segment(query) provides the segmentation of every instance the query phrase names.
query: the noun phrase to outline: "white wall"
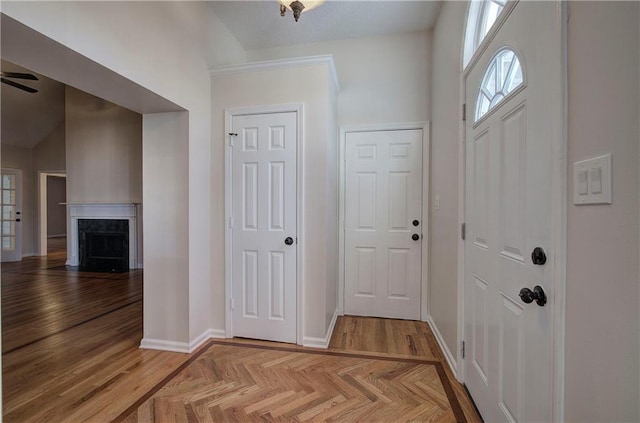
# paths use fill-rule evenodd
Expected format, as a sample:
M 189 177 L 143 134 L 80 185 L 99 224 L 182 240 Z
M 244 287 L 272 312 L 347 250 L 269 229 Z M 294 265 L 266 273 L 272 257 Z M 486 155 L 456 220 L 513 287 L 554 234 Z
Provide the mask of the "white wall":
M 429 66 L 431 34 L 423 31 L 389 36 L 369 37 L 247 51 L 248 61 L 257 61 L 329 54 L 333 55 L 340 83 L 340 95 L 338 99 L 338 125 L 377 123 L 426 121 L 430 114 L 429 95 Z
M 322 338 L 326 336 L 328 308 L 333 307 L 331 314 L 335 311 L 335 299 L 332 306 L 327 299 L 336 288 L 334 257 L 328 257 L 328 244 L 336 235 L 337 227 L 326 227 L 327 223 L 332 221 L 331 210 L 327 210 L 336 201 L 327 202 L 333 196 L 337 196 L 336 186 L 327 187 L 328 169 L 335 169 L 335 157 L 328 157 L 331 148 L 328 143 L 336 141 L 336 134 L 329 134 L 330 110 L 330 100 L 329 73 L 325 65 L 305 65 L 297 67 L 261 70 L 244 73 L 212 75 L 213 98 L 212 182 L 212 198 L 216 199 L 212 212 L 213 241 L 211 266 L 214 277 L 213 293 L 210 304 L 214 323 L 213 328 L 221 330 L 225 328 L 224 312 L 225 308 L 224 297 L 218 294 L 224 292 L 224 241 L 225 237 L 224 210 L 224 109 L 231 108 L 264 105 L 304 103 L 304 180 L 298 182 L 303 184 L 304 198 L 304 226 L 298 236 L 304 250 L 303 264 L 304 322 L 303 333 L 305 337 Z
M 459 197 L 458 193 L 459 153 L 460 138 L 459 131 L 461 115 L 459 98 L 460 92 L 460 63 L 464 22 L 467 6 L 467 2 L 443 2 L 433 33 L 433 43 L 431 91 L 432 116 L 431 163 L 431 193 L 430 204 L 435 204 L 435 196 L 439 197 L 440 209 L 431 208 L 430 223 L 430 314 L 450 351 L 456 356 L 458 341 L 457 297 L 458 257 L 457 251 L 459 236 L 458 217 Z
M 639 85 L 640 11 L 638 2 L 569 2 L 568 48 L 568 132 L 569 138 L 568 161 L 570 170 L 573 162 L 612 152 L 613 180 L 613 205 L 573 206 L 571 193 L 568 204 L 568 238 L 566 312 L 566 422 L 640 422 L 639 398 L 640 320 L 639 287 L 639 156 Z M 572 178 L 569 178 L 569 194 L 573 189 Z
M 67 87 L 65 116 L 66 142 L 67 202 L 71 204 L 86 203 L 142 203 L 142 116 L 136 113 L 71 87 Z
M 326 199 L 326 225 L 327 231 L 326 248 L 327 260 L 325 312 L 326 325 L 328 329 L 338 308 L 338 284 L 339 278 L 338 235 L 339 223 L 338 200 L 339 193 L 338 168 L 338 147 L 339 143 L 338 136 L 339 130 L 337 121 L 338 117 L 338 104 L 339 92 L 331 83 L 329 91 L 326 153 L 327 157 L 326 184 L 327 188 Z
M 205 2 L 2 2 L 2 13 L 52 39 L 58 44 L 43 41 L 35 34 L 21 32 L 20 46 L 10 44 L 18 39 L 13 34 L 5 35 L 8 25 L 3 23 L 2 54 L 15 63 L 142 114 L 163 111 L 189 110 L 188 132 L 180 132 L 175 142 L 184 150 L 167 149 L 173 156 L 161 164 L 180 163 L 185 149 L 188 154 L 188 172 L 178 174 L 176 198 L 166 197 L 144 205 L 145 269 L 159 279 L 155 281 L 168 291 L 163 293 L 167 303 L 163 309 L 145 307 L 145 327 L 155 320 L 177 321 L 186 318 L 189 325 L 154 326 L 153 336 L 160 340 L 181 342 L 194 339 L 210 326 L 209 316 L 211 289 L 211 153 L 211 100 L 209 67 L 222 63 L 244 61 L 245 53 Z M 160 243 L 149 243 L 154 234 L 174 234 L 183 229 L 184 222 L 188 222 L 188 249 L 179 250 L 174 260 L 165 260 L 164 244 L 179 241 L 165 236 Z M 161 221 L 152 217 L 167 202 L 174 202 L 182 207 L 179 218 L 160 212 L 166 219 Z M 152 131 L 143 135 L 143 143 L 152 145 L 151 135 L 157 136 L 161 144 L 166 142 L 161 133 Z M 143 178 L 143 192 L 155 190 L 155 181 Z M 189 297 L 187 308 L 180 302 L 186 285 Z M 161 163 L 147 160 L 146 155 L 152 153 L 143 149 L 143 162 L 152 165 Z M 147 169 L 143 170 L 152 176 L 166 169 Z M 10 30 L 21 31 L 21 27 L 10 24 Z M 172 118 L 164 115 L 167 124 L 172 125 Z M 179 272 L 176 266 L 185 264 L 189 264 Z M 63 54 L 51 53 L 62 47 Z M 186 201 L 181 194 L 189 193 Z M 176 276 L 182 285 L 177 286 Z
M 188 113 L 184 112 L 150 114 L 144 115 L 143 160 L 143 180 L 155 182 L 146 185 L 143 193 L 144 215 L 145 227 L 157 228 L 164 227 L 163 231 L 144 231 L 145 246 L 144 253 L 145 272 L 144 277 L 144 304 L 145 314 L 143 330 L 144 334 L 143 347 L 146 340 L 160 340 L 186 343 L 190 341 L 189 334 L 191 291 L 189 281 L 189 224 L 185 216 L 185 207 L 188 202 L 188 193 L 182 183 L 188 176 L 189 156 L 186 134 L 188 130 Z
M 610 152 L 613 156 L 613 205 L 575 207 L 569 194 L 566 311 L 566 358 L 565 417 L 567 422 L 640 422 L 639 400 L 640 376 L 639 232 L 640 228 L 639 190 L 639 89 L 640 10 L 637 2 L 569 2 L 568 49 L 568 164 L 587 158 Z M 432 314 L 450 349 L 458 344 L 455 334 L 456 316 L 452 311 L 456 306 L 452 260 L 457 260 L 453 238 L 458 232 L 446 215 L 456 216 L 450 178 L 455 178 L 458 173 L 456 151 L 448 142 L 458 141 L 459 110 L 457 105 L 461 23 L 466 19 L 466 3 L 444 2 L 434 34 L 433 109 L 433 168 L 432 179 L 433 195 L 440 194 L 441 212 L 432 212 Z M 568 193 L 574 188 L 569 177 Z

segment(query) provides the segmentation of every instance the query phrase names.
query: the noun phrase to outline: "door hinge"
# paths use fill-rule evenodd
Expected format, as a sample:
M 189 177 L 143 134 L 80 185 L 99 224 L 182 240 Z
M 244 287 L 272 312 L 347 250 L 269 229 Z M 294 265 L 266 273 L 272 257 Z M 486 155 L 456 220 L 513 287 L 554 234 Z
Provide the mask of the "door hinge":
M 230 298 L 230 306 L 231 310 L 234 310 L 235 306 L 234 308 L 234 302 L 233 298 Z
M 466 103 L 462 105 L 462 121 L 466 121 Z
M 465 357 L 465 341 L 461 341 L 461 356 L 463 360 Z
M 466 222 L 462 222 L 464 223 L 461 223 L 461 239 L 464 240 L 466 239 Z
M 229 217 L 229 228 L 233 229 L 234 223 L 233 217 Z
M 236 136 L 239 134 L 230 132 L 229 134 L 228 132 L 229 138 L 229 144 L 232 148 L 234 144 L 234 137 L 238 137 Z

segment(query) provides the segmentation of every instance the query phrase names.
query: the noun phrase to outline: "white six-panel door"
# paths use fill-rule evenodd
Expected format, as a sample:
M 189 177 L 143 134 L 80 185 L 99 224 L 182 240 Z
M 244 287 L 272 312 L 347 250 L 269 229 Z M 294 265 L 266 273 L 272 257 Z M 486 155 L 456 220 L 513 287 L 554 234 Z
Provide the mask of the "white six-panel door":
M 558 4 L 553 2 L 519 2 L 466 77 L 467 120 L 466 125 L 466 200 L 467 237 L 465 242 L 464 301 L 466 356 L 464 362 L 465 383 L 486 422 L 552 422 L 553 374 L 552 355 L 554 286 L 554 251 L 550 250 L 552 238 L 552 167 L 555 113 L 561 111 L 559 14 Z M 536 285 L 542 287 L 547 296 L 547 304 L 527 303 L 518 295 L 524 287 L 533 290 Z M 522 76 L 511 72 L 514 57 L 507 55 L 504 60 L 492 61 L 506 48 L 516 53 L 522 69 Z M 476 99 L 482 95 L 493 99 L 492 109 L 478 120 L 476 110 L 489 105 Z M 532 252 L 537 246 L 546 251 L 546 264 L 533 263 Z M 522 83 L 505 98 L 495 97 L 503 85 Z
M 296 112 L 238 116 L 232 118 L 233 144 L 231 151 L 232 183 L 232 329 L 234 336 L 295 343 L 296 339 L 296 169 Z
M 345 283 L 344 308 L 346 314 L 420 320 L 422 233 L 422 130 L 399 130 L 395 131 L 351 132 L 346 135 L 345 232 Z

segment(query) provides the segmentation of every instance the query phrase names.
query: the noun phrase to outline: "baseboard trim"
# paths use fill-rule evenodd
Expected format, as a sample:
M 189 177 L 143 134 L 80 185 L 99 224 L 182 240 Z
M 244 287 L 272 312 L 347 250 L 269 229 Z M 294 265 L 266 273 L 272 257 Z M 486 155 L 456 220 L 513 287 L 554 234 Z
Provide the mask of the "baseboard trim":
M 159 350 L 162 351 L 184 353 L 189 353 L 190 344 L 186 342 L 180 342 L 163 340 L 155 339 L 143 338 L 140 344 L 140 348 L 143 349 Z
M 439 345 L 445 356 L 447 362 L 456 379 L 458 379 L 457 373 L 456 368 L 457 370 L 456 360 L 444 340 L 444 339 L 439 331 L 437 326 L 430 315 L 427 317 L 427 321 Z
M 333 316 L 326 334 L 324 338 L 310 337 L 303 337 L 302 345 L 306 347 L 326 349 L 328 348 L 339 313 L 337 308 L 334 312 Z
M 140 346 L 141 349 L 150 349 L 170 352 L 189 353 L 194 351 L 210 339 L 222 339 L 226 338 L 226 334 L 224 330 L 216 329 L 207 329 L 207 330 L 190 342 L 189 343 L 163 340 L 149 339 L 146 338 L 141 341 Z

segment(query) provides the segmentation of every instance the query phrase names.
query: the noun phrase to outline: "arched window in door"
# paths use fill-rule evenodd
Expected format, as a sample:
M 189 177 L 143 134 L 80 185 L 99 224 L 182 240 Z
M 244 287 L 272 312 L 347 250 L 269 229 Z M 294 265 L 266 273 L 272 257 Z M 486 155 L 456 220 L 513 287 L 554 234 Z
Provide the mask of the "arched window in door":
M 464 49 L 463 60 L 464 67 L 466 67 L 478 47 L 496 21 L 498 17 L 505 7 L 508 0 L 473 0 L 470 4 L 467 18 Z
M 523 70 L 517 55 L 512 49 L 505 47 L 497 52 L 490 61 L 482 79 L 477 98 L 475 111 L 474 122 L 479 120 L 506 97 L 524 83 L 524 77 Z

